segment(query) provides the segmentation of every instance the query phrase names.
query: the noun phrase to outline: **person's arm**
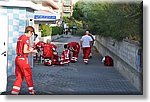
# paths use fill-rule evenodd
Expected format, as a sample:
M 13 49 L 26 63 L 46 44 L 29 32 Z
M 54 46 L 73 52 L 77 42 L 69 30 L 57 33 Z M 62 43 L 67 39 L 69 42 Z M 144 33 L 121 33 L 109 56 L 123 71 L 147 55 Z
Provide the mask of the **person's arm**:
M 92 47 L 92 41 L 90 41 L 90 47 Z
M 24 53 L 36 53 L 38 51 L 34 50 L 33 49 L 33 48 L 28 49 L 28 45 L 26 44 L 24 44 L 23 54 Z
M 80 45 L 82 49 L 82 42 L 84 41 L 80 41 Z
M 82 49 L 83 38 L 83 36 L 80 41 L 80 45 Z
M 90 47 L 92 47 L 93 40 L 90 36 Z
M 30 53 L 34 50 L 32 49 L 28 49 L 28 45 L 26 44 L 24 44 L 23 54 L 24 53 Z

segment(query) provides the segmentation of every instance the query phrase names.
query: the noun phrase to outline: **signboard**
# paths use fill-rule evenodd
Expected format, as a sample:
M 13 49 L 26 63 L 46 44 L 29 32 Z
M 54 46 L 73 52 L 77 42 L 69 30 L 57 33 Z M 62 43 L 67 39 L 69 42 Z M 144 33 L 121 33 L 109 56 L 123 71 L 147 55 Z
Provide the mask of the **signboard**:
M 42 15 L 34 15 L 34 20 L 56 20 L 56 16 L 52 16 Z

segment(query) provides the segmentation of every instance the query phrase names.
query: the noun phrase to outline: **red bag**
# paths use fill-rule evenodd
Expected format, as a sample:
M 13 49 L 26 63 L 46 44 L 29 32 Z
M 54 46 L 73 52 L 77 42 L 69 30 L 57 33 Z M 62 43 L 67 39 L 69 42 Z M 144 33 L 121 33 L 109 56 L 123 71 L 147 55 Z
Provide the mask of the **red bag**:
M 104 65 L 107 66 L 113 66 L 113 59 L 109 56 L 105 56 Z

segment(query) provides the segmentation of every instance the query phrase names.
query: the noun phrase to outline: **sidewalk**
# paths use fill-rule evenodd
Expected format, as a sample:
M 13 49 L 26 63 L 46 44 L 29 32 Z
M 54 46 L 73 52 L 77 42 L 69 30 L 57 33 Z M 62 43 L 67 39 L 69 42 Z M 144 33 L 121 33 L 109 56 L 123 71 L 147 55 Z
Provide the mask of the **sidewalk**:
M 38 95 L 55 95 L 68 94 L 79 95 L 84 94 L 89 95 L 87 94 L 112 95 L 121 95 L 119 94 L 126 95 L 141 94 L 137 89 L 132 86 L 130 82 L 121 75 L 115 68 L 111 67 L 107 67 L 102 64 L 101 61 L 102 58 L 97 51 L 94 48 L 92 49 L 93 55 L 92 59 L 89 60 L 89 64 L 86 66 L 83 62 L 81 51 L 80 50 L 79 58 L 77 63 L 72 63 L 68 66 L 47 66 L 35 64 L 33 70 L 32 68 L 33 73 L 33 77 L 35 89 L 36 90 Z M 63 49 L 63 44 L 72 41 L 80 41 L 80 37 L 65 37 L 59 39 L 54 42 L 57 45 L 59 54 L 61 54 L 61 53 Z M 11 88 L 12 90 L 13 83 L 15 80 L 15 76 L 10 76 L 8 79 L 8 85 L 7 90 L 8 90 L 7 94 L 10 94 Z M 25 82 L 25 80 L 22 85 L 20 94 L 28 94 L 27 86 Z

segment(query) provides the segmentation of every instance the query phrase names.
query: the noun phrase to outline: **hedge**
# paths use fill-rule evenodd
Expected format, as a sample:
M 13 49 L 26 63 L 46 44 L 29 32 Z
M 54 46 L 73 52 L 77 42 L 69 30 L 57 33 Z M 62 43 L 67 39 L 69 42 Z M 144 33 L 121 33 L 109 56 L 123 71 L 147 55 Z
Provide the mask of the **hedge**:
M 43 24 L 40 25 L 41 29 L 42 37 L 49 36 L 51 36 L 59 34 L 63 34 L 63 28 L 58 26 L 53 26 L 53 27 L 49 25 Z

